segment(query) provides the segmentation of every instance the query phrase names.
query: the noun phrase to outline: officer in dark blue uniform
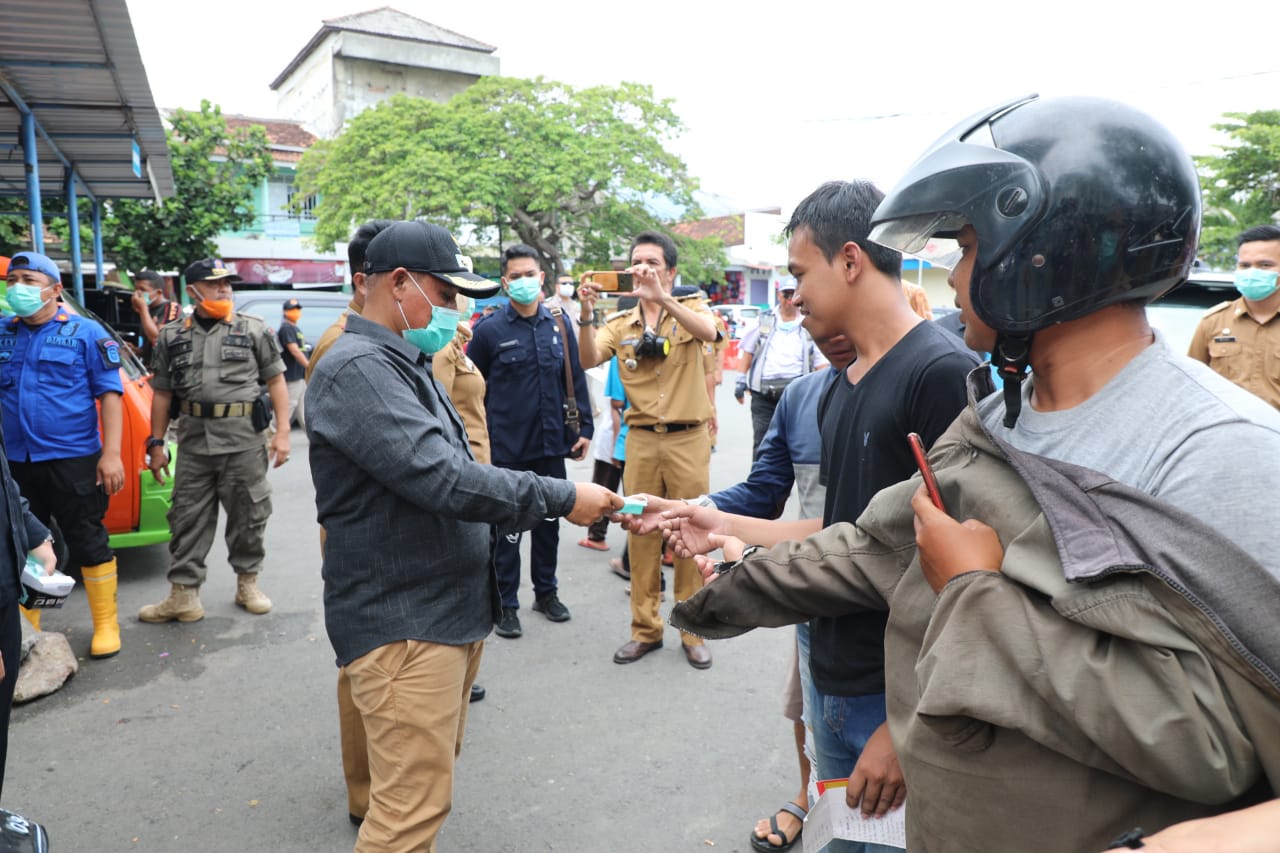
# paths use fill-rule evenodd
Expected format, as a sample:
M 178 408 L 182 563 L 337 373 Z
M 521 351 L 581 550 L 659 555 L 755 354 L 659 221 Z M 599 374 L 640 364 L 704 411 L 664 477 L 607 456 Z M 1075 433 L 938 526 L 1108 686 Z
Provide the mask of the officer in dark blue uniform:
M 94 624 L 90 653 L 94 658 L 114 656 L 121 647 L 116 605 L 117 571 L 103 519 L 110 497 L 124 486 L 124 472 L 121 457 L 122 421 L 120 355 L 117 343 L 98 323 L 70 312 L 58 301 L 62 290 L 59 268 L 47 257 L 31 251 L 14 255 L 7 275 L 9 304 L 17 315 L 0 326 L 0 398 L 3 410 L 3 432 L 13 476 L 36 517 L 44 524 L 56 519 L 76 564 L 80 566 Z M 38 629 L 38 612 L 26 611 Z M 99 417 L 95 400 L 101 408 L 101 439 L 99 433 Z
M 502 263 L 503 281 L 511 302 L 475 328 L 467 353 L 487 382 L 485 402 L 492 465 L 566 479 L 565 458 L 582 459 L 593 435 L 590 400 L 572 326 L 559 307 L 552 310 L 541 304 L 543 275 L 536 249 L 522 243 L 505 249 Z M 535 597 L 533 608 L 555 623 L 569 620 L 570 612 L 558 597 L 557 562 L 559 519 L 549 519 L 531 531 L 531 580 Z M 501 602 L 501 616 L 495 632 L 501 637 L 514 638 L 523 634 L 517 613 L 520 576 L 519 534 L 499 538 L 495 546 L 495 565 Z

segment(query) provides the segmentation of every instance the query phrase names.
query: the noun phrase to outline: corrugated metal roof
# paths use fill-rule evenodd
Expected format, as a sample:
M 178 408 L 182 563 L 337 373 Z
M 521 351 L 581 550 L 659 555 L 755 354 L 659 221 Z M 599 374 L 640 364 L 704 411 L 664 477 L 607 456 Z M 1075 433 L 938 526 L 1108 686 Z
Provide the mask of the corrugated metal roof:
M 173 196 L 174 185 L 164 128 L 149 86 L 125 0 L 4 0 L 0 53 L 0 195 L 26 195 L 25 171 L 21 141 L 21 112 L 13 96 L 27 105 L 49 138 L 37 135 L 41 192 L 46 199 L 64 194 L 64 164 L 56 155 L 50 140 L 74 167 L 84 186 L 98 198 Z M 131 139 L 137 139 L 143 163 L 141 179 L 133 175 Z
M 382 7 L 371 11 L 324 20 L 321 28 L 269 86 L 273 90 L 277 90 L 303 60 L 332 32 L 347 31 L 364 33 L 403 40 L 434 44 L 492 54 L 497 48 L 415 17 L 389 7 Z

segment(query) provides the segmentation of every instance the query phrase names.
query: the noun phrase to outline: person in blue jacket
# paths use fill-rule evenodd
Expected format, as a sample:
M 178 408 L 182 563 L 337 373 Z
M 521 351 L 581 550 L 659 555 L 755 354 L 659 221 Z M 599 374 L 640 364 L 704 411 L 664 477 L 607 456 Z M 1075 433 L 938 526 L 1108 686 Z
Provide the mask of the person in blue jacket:
M 851 343 L 843 335 L 814 341 L 832 369 L 820 369 L 795 379 L 782 392 L 768 426 L 760 442 L 747 479 L 725 489 L 689 501 L 731 513 L 768 519 L 780 517 L 794 486 L 797 491 L 800 518 L 822 518 L 825 500 L 825 487 L 820 483 L 821 439 L 818 429 L 818 403 L 837 375 L 855 358 Z M 799 838 L 808 805 L 810 763 L 805 750 L 806 720 L 811 720 L 815 700 L 809 670 L 809 636 L 807 624 L 796 625 L 796 650 L 789 667 L 784 692 L 784 715 L 792 721 L 800 774 L 799 794 L 770 817 L 758 823 L 749 839 L 754 849 L 765 851 L 790 850 Z M 657 513 L 641 517 L 657 528 Z M 661 500 L 657 503 L 675 505 L 682 502 Z

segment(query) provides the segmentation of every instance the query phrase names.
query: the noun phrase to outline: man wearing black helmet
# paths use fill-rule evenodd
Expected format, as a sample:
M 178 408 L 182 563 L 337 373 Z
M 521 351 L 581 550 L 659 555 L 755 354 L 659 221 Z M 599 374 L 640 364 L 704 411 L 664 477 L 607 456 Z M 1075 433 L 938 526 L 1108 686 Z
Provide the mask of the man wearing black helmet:
M 985 372 L 971 377 L 971 404 L 930 451 L 945 512 L 915 479 L 880 491 L 856 525 L 834 525 L 812 537 L 741 557 L 745 546 L 702 508 L 677 511 L 667 524 L 684 552 L 724 547 L 724 576 L 672 612 L 673 625 L 715 638 L 860 608 L 889 611 L 885 639 L 888 722 L 908 787 L 907 845 L 910 850 L 1096 850 L 1137 825 L 1148 831 L 1255 802 L 1280 786 L 1280 639 L 1256 608 L 1280 595 L 1280 558 L 1268 544 L 1280 478 L 1280 419 L 1267 405 L 1171 350 L 1146 321 L 1143 305 L 1183 280 L 1194 256 L 1200 219 L 1198 183 L 1189 159 L 1166 129 L 1132 108 L 1092 97 L 1015 101 L 977 115 L 935 144 L 877 210 L 872 238 L 905 252 L 938 234 L 957 237 L 962 255 L 951 277 L 971 348 L 993 351 L 1005 383 L 1005 394 L 982 396 Z M 1205 489 L 1225 447 L 1242 448 L 1254 462 L 1249 484 L 1207 501 Z

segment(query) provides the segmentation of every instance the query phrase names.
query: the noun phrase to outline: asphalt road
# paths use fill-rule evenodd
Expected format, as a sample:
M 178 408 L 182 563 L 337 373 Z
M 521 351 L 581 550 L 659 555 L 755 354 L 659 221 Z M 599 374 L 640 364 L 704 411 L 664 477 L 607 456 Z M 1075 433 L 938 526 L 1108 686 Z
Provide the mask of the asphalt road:
M 253 617 L 233 605 L 234 579 L 220 538 L 209 557 L 210 575 L 201 595 L 207 614 L 200 623 L 153 625 L 137 622 L 137 609 L 167 593 L 165 546 L 120 552 L 123 652 L 104 662 L 86 658 L 92 628 L 80 587 L 63 610 L 45 614 L 44 629 L 64 632 L 81 660 L 81 670 L 57 693 L 14 709 L 3 807 L 45 824 L 54 853 L 112 851 L 350 851 L 356 835 L 347 818 L 337 733 L 334 656 L 324 631 L 318 538 L 304 436 L 296 432 L 294 460 L 272 473 L 274 509 L 267 533 L 268 557 L 260 584 L 276 604 L 272 614 Z M 523 638 L 506 640 L 490 635 L 479 677 L 489 696 L 472 707 L 456 777 L 454 809 L 440 837 L 440 851 L 606 853 L 665 851 L 748 851 L 752 824 L 796 794 L 797 780 L 790 724 L 781 718 L 780 692 L 792 638 L 790 630 L 756 632 L 712 645 L 713 668 L 698 672 L 685 663 L 677 632 L 668 626 L 664 649 L 626 667 L 611 663 L 613 651 L 630 637 L 625 583 L 607 570 L 607 558 L 620 555 L 625 536 L 611 526 L 608 554 L 579 548 L 583 529 L 561 522 L 560 595 L 573 612 L 572 621 L 555 625 L 529 609 L 532 593 L 522 588 Z M 718 405 L 724 419 L 712 467 L 712 489 L 742 480 L 750 466 L 750 415 L 730 397 L 735 374 L 727 374 Z M 570 478 L 589 480 L 590 462 L 570 463 Z

